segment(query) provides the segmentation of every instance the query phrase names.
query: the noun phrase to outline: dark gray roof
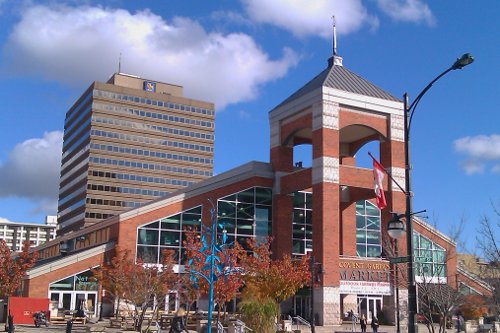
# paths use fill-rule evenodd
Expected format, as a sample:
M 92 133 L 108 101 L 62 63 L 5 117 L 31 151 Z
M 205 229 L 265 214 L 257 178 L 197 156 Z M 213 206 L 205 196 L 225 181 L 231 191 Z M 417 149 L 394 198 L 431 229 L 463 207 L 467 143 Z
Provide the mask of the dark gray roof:
M 388 93 L 356 74 L 350 71 L 341 65 L 331 65 L 290 96 L 276 107 L 277 108 L 311 92 L 324 86 L 361 95 L 368 96 L 393 101 L 401 101 Z

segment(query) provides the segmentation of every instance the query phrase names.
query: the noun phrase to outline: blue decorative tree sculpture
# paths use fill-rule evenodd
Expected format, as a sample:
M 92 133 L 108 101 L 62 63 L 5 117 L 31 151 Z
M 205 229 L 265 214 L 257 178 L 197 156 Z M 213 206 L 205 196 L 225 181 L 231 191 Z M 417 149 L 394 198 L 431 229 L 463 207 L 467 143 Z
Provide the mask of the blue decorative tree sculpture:
M 209 287 L 208 322 L 207 333 L 211 333 L 213 304 L 213 284 L 217 279 L 226 277 L 231 274 L 237 273 L 241 273 L 241 269 L 235 267 L 231 267 L 231 260 L 221 260 L 221 256 L 225 256 L 222 248 L 229 246 L 227 243 L 227 232 L 223 224 L 217 222 L 217 216 L 216 209 L 212 201 L 209 200 L 212 206 L 210 210 L 211 220 L 210 228 L 201 222 L 201 238 L 200 236 L 201 247 L 198 251 L 201 257 L 191 258 L 187 261 L 191 280 L 195 288 L 198 288 L 197 280 L 201 277 L 207 281 Z M 217 233 L 217 228 L 222 229 L 222 236 L 218 240 Z M 194 265 L 203 262 L 204 263 L 200 271 L 194 268 L 199 266 Z M 207 243 L 208 236 L 210 244 Z

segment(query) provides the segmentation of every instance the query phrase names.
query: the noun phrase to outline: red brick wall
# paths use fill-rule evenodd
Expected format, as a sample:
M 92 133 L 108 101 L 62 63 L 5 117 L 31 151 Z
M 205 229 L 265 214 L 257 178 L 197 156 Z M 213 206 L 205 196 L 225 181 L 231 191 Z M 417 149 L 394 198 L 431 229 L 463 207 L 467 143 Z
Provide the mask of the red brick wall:
M 28 297 L 43 298 L 48 298 L 48 289 L 49 283 L 51 283 L 86 270 L 97 265 L 101 265 L 104 259 L 104 254 L 97 255 L 66 266 L 59 268 L 38 276 L 29 280 L 29 289 L 24 296 Z

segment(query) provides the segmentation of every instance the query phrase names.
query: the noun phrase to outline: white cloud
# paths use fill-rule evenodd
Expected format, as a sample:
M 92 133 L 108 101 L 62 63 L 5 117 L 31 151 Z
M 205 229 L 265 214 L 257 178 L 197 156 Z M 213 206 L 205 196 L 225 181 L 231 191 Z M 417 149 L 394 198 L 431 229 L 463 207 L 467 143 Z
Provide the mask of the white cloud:
M 11 221 L 10 220 L 6 218 L 0 217 L 0 222 L 4 223 L 7 222 L 13 222 Z M 1 5 L 1 0 L 0 3 Z
M 468 175 L 476 174 L 480 174 L 484 173 L 485 168 L 485 164 L 479 161 L 475 160 L 468 159 L 460 162 L 460 166 L 464 172 Z
M 466 160 L 461 163 L 462 167 L 467 174 L 480 173 L 484 172 L 484 170 L 489 162 L 497 162 L 491 169 L 492 172 L 498 172 L 500 168 L 498 164 L 500 160 L 500 135 L 493 134 L 489 136 L 485 135 L 469 136 L 458 139 L 454 141 L 454 147 L 455 151 L 466 156 Z
M 297 56 L 291 49 L 284 49 L 280 59 L 271 59 L 255 42 L 250 36 L 242 33 L 224 34 L 206 31 L 198 23 L 189 19 L 177 17 L 168 22 L 148 10 L 132 13 L 126 10 L 97 7 L 40 6 L 27 7 L 22 13 L 20 21 L 15 25 L 4 48 L 8 60 L 5 67 L 13 74 L 40 75 L 47 79 L 67 83 L 89 84 L 96 79 L 104 80 L 117 70 L 119 55 L 122 54 L 121 71 L 159 81 L 183 85 L 185 96 L 214 102 L 219 110 L 228 104 L 255 99 L 261 85 L 284 76 L 299 61 Z
M 493 166 L 491 170 L 492 170 L 492 172 L 496 174 L 500 174 L 500 164 L 497 164 Z
M 397 21 L 410 22 L 418 23 L 422 22 L 430 26 L 434 25 L 436 20 L 433 14 L 427 5 L 420 0 L 377 0 L 377 3 L 380 10 L 393 19 Z
M 43 212 L 53 215 L 57 208 L 57 201 L 60 167 L 62 143 L 62 132 L 56 131 L 44 133 L 43 138 L 33 138 L 16 145 L 9 154 L 8 159 L 4 164 L 0 165 L 0 197 L 17 197 L 27 199 L 35 203 L 36 207 L 33 212 Z
M 362 26 L 366 24 L 373 28 L 378 26 L 378 19 L 368 14 L 367 10 L 362 4 L 360 0 L 316 0 L 312 1 L 308 0 L 275 0 L 271 1 L 267 0 L 241 0 L 249 16 L 256 21 L 275 25 L 291 32 L 296 36 L 303 37 L 312 35 L 320 36 L 324 38 L 332 38 L 332 17 L 334 14 L 336 18 L 337 34 L 347 34 L 359 30 Z

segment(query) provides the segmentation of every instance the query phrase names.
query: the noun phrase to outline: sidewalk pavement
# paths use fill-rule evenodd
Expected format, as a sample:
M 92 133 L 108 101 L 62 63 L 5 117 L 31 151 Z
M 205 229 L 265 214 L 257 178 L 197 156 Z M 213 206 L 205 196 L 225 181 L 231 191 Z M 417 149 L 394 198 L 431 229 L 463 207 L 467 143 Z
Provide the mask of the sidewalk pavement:
M 49 325 L 49 327 L 43 327 L 37 328 L 33 325 L 25 325 L 19 324 L 15 326 L 15 333 L 26 332 L 49 333 L 62 332 L 66 332 L 66 325 Z M 87 328 L 97 326 L 106 327 L 106 333 L 111 333 L 134 332 L 132 331 L 125 331 L 118 328 L 114 328 L 108 327 L 109 321 L 104 319 L 103 321 L 96 323 L 88 323 L 84 325 L 73 326 L 72 332 L 77 333 L 84 333 L 88 332 Z M 315 326 L 315 333 L 333 333 L 338 332 L 347 333 L 352 332 L 351 324 L 342 324 L 344 325 L 326 326 Z M 378 330 L 379 333 L 396 333 L 396 326 L 387 326 L 381 325 Z M 428 330 L 426 326 L 422 324 L 418 324 L 418 333 L 428 333 Z M 305 326 L 300 326 L 301 333 L 311 333 L 311 329 Z M 406 326 L 401 327 L 401 333 L 407 332 Z M 358 324 L 355 333 L 362 333 Z M 453 333 L 457 330 L 449 329 L 446 333 Z M 161 333 L 168 333 L 168 330 L 161 330 Z M 292 325 L 293 330 L 297 329 L 296 325 Z M 368 333 L 372 332 L 369 327 L 367 330 Z

